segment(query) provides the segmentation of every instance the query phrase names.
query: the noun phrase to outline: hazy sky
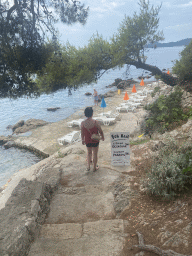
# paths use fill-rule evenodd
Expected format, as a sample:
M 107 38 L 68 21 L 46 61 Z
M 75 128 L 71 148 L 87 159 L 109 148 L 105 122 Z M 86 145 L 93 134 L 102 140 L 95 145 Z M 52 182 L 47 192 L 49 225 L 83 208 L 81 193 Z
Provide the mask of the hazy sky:
M 103 35 L 104 39 L 109 39 L 116 32 L 120 24 L 123 20 L 126 15 L 132 17 L 133 13 L 139 11 L 138 1 L 132 0 L 83 0 L 80 2 L 85 4 L 85 6 L 89 6 L 89 16 L 86 25 L 83 26 L 79 24 L 68 26 L 61 24 L 57 24 L 60 34 L 60 43 L 64 43 L 68 40 L 71 44 L 77 46 L 81 46 L 86 45 L 88 41 L 93 34 L 98 32 L 98 33 Z M 192 38 L 192 1 L 188 0 L 171 0 L 167 1 L 151 0 L 150 3 L 156 6 L 162 3 L 162 7 L 159 15 L 160 19 L 159 28 L 163 30 L 165 39 L 164 42 L 176 41 L 187 38 Z

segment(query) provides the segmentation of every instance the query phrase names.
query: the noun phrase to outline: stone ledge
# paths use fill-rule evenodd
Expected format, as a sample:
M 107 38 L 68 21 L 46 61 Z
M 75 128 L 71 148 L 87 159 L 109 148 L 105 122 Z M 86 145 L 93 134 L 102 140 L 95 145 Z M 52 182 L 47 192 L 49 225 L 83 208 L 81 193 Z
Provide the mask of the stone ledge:
M 0 210 L 0 255 L 19 256 L 24 256 L 28 251 L 30 247 L 31 243 L 34 239 L 39 233 L 40 227 L 44 221 L 46 216 L 49 211 L 49 206 L 52 193 L 53 192 L 50 185 L 49 185 L 35 181 L 27 181 L 26 179 L 22 179 L 17 186 L 13 191 L 4 208 Z

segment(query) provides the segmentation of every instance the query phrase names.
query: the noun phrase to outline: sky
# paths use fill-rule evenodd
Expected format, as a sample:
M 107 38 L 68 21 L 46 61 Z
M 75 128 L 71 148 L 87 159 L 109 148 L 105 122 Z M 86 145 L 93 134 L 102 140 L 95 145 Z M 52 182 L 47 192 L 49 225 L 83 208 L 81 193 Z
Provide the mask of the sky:
M 109 39 L 116 33 L 120 23 L 124 20 L 125 15 L 132 17 L 133 13 L 139 11 L 138 1 L 132 0 L 81 0 L 81 3 L 84 3 L 86 7 L 89 6 L 89 14 L 87 22 L 84 26 L 78 23 L 68 26 L 60 23 L 56 24 L 60 34 L 59 38 L 60 44 L 65 44 L 68 40 L 70 44 L 71 44 L 77 47 L 81 47 L 88 44 L 88 40 L 90 39 L 92 35 L 98 33 L 103 36 L 104 39 Z M 155 6 L 162 4 L 162 6 L 159 15 L 160 20 L 159 25 L 159 29 L 163 31 L 165 40 L 163 42 L 174 42 L 183 39 L 188 38 L 192 38 L 192 0 L 172 0 L 166 1 L 152 0 L 149 2 Z

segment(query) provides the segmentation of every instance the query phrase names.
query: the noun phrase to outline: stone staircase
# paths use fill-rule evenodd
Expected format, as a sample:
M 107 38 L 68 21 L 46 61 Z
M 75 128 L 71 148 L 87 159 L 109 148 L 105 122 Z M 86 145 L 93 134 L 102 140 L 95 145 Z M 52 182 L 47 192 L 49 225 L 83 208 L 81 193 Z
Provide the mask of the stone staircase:
M 123 250 L 127 233 L 128 222 L 117 217 L 117 210 L 120 203 L 115 199 L 118 193 L 115 189 L 116 185 L 120 178 L 121 173 L 101 166 L 97 172 L 85 172 L 85 159 L 78 155 L 72 154 L 60 161 L 61 175 L 60 184 L 51 201 L 50 210 L 45 222 L 40 231 L 39 235 L 31 246 L 28 256 L 114 256 L 123 255 Z M 125 208 L 128 201 L 120 201 Z

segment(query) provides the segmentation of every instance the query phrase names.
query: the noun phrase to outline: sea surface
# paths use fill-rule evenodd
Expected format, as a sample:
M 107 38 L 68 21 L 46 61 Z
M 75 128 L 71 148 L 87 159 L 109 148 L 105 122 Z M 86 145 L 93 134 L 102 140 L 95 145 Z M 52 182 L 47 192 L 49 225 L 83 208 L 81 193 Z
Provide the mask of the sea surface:
M 68 90 L 60 90 L 53 94 L 49 95 L 43 95 L 38 98 L 26 98 L 24 97 L 16 100 L 4 99 L 0 99 L 0 135 L 4 135 L 6 136 L 12 134 L 12 131 L 5 128 L 9 125 L 13 125 L 22 119 L 27 120 L 32 118 L 44 120 L 50 122 L 55 122 L 67 118 L 80 108 L 93 105 L 93 97 L 84 96 L 87 91 L 93 93 L 94 87 L 99 93 L 103 94 L 108 91 L 117 89 L 115 88 L 107 88 L 105 87 L 113 83 L 116 78 L 128 79 L 131 78 L 139 82 L 138 76 L 146 75 L 150 72 L 130 66 L 128 73 L 125 65 L 122 69 L 117 68 L 107 72 L 98 80 L 97 84 L 86 85 L 76 90 L 71 90 L 72 94 L 68 95 Z M 41 159 L 34 155 L 34 154 L 24 150 L 11 148 L 6 150 L 0 146 L 0 187 L 4 185 L 7 181 L 14 173 L 23 168 L 34 164 L 41 160 Z M 184 45 L 179 47 L 173 47 L 150 49 L 147 53 L 148 57 L 146 63 L 149 64 L 154 65 L 161 69 L 167 69 L 171 70 L 175 60 L 180 58 L 179 53 L 184 49 Z M 51 107 L 60 107 L 60 109 L 55 112 L 46 111 Z M 155 80 L 155 78 L 153 77 L 144 82 Z M 30 134 L 27 132 L 26 136 Z

